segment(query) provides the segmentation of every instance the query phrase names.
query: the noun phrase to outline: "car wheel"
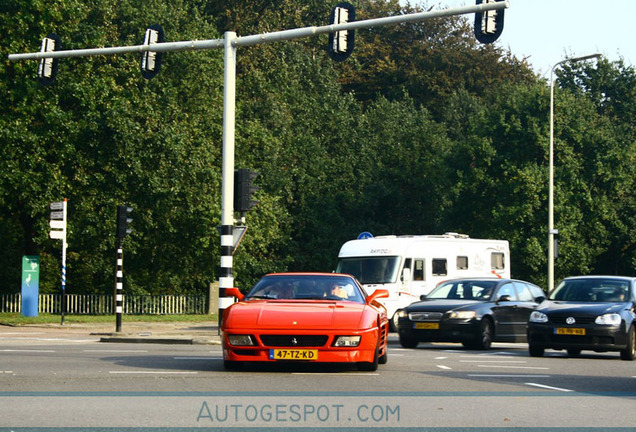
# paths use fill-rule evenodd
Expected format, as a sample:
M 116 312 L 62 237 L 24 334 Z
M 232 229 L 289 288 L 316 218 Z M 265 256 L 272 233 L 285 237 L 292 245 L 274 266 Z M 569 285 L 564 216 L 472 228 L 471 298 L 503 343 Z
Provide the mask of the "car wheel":
M 399 318 L 398 313 L 402 310 L 397 310 L 393 315 L 390 321 L 389 320 L 390 326 L 390 331 L 395 332 L 399 331 L 398 330 L 398 322 Z
M 373 361 L 371 362 L 359 362 L 357 365 L 358 370 L 363 371 L 376 371 L 378 367 L 379 361 L 379 348 L 377 344 L 376 347 Z
M 405 348 L 416 348 L 419 342 L 418 340 L 410 336 L 399 334 L 399 341 L 401 346 Z
M 381 364 L 386 364 L 388 360 L 387 347 L 385 346 L 384 352 L 383 354 L 379 356 L 378 363 Z
M 480 330 L 476 337 L 476 342 L 471 346 L 475 349 L 486 350 L 490 349 L 492 343 L 493 333 L 493 325 L 489 318 L 483 318 L 480 326 Z
M 633 324 L 627 334 L 627 345 L 625 349 L 620 351 L 620 356 L 622 360 L 631 361 L 636 357 L 636 330 Z
M 568 355 L 572 357 L 576 357 L 579 356 L 582 350 L 581 349 L 569 348 L 568 350 L 567 348 Z
M 544 349 L 543 347 L 539 347 L 531 344 L 529 344 L 529 353 L 531 357 L 543 357 L 544 353 Z

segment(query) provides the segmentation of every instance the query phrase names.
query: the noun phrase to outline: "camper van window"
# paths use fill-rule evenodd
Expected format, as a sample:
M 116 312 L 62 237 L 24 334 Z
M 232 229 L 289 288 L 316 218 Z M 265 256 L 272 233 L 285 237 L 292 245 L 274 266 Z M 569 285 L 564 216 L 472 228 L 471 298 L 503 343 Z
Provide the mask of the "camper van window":
M 468 257 L 464 256 L 458 256 L 457 259 L 457 269 L 460 270 L 464 270 L 468 269 Z
M 417 281 L 421 281 L 425 280 L 424 273 L 424 260 L 422 259 L 416 259 L 414 262 L 413 276 L 413 280 Z
M 500 270 L 505 268 L 504 263 L 504 254 L 499 252 L 495 252 L 491 253 L 491 268 Z
M 439 276 L 443 276 L 447 275 L 447 260 L 445 259 L 433 259 L 432 262 L 432 271 L 433 275 Z
M 399 257 L 395 256 L 384 256 L 380 257 L 361 257 L 341 258 L 335 272 L 353 275 L 361 284 L 373 284 L 394 283 L 397 279 L 400 261 Z

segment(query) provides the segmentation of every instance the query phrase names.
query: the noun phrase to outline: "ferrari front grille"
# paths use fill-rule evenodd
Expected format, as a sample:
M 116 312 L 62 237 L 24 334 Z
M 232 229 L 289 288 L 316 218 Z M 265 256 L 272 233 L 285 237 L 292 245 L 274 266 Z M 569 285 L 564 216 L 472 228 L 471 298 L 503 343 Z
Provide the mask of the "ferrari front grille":
M 318 347 L 323 346 L 327 343 L 328 337 L 327 335 L 261 335 L 260 338 L 263 344 L 263 345 L 271 347 Z

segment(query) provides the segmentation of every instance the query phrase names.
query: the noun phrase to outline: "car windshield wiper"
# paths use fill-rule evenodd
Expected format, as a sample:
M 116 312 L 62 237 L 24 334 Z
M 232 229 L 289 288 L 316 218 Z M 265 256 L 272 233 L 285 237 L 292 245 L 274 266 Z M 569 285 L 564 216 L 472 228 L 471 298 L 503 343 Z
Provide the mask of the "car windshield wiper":
M 246 298 L 246 300 L 253 299 L 276 299 L 278 298 L 270 295 L 254 295 Z

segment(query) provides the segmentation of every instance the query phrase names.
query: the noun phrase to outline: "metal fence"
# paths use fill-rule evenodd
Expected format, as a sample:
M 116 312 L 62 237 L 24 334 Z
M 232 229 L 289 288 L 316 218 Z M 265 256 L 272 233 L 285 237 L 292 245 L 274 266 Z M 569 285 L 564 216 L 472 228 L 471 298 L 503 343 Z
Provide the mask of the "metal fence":
M 205 314 L 208 310 L 208 300 L 206 296 L 149 295 L 145 296 L 124 295 L 124 300 L 123 304 L 124 314 L 136 315 L 149 314 L 159 315 L 192 314 Z M 94 295 L 66 294 L 66 314 L 77 315 L 108 315 L 114 313 L 113 300 L 113 295 Z M 39 294 L 38 313 L 61 314 L 62 310 L 62 294 Z M 21 313 L 21 294 L 0 294 L 0 313 Z

